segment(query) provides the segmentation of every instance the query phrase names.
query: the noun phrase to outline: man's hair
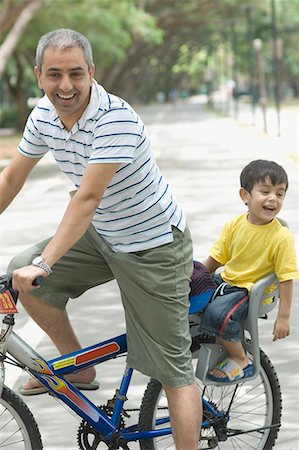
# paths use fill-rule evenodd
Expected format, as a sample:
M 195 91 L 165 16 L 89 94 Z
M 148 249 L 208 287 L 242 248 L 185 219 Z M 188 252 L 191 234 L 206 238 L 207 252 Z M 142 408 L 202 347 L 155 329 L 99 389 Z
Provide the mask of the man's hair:
M 278 164 L 276 162 L 264 160 L 256 160 L 249 163 L 242 171 L 240 177 L 240 184 L 246 191 L 250 193 L 256 183 L 263 182 L 268 178 L 270 179 L 272 184 L 274 185 L 285 183 L 287 190 L 288 186 L 288 178 L 287 174 L 283 168 Z
M 89 71 L 92 66 L 93 62 L 93 58 L 91 45 L 89 41 L 85 36 L 78 32 L 70 29 L 63 28 L 61 29 L 54 30 L 42 36 L 39 41 L 37 46 L 36 53 L 36 65 L 40 71 L 42 66 L 43 60 L 44 51 L 48 48 L 57 48 L 62 50 L 77 47 L 82 49 L 84 53 L 85 60 L 88 66 Z

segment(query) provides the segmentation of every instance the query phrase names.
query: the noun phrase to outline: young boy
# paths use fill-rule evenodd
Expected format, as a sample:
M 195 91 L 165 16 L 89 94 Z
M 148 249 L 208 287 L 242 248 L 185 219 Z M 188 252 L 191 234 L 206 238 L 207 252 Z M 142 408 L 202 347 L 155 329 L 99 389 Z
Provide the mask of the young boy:
M 228 357 L 214 368 L 208 375 L 209 379 L 216 381 L 227 382 L 251 376 L 253 372 L 253 367 L 248 358 L 241 342 L 242 337 L 240 323 L 247 315 L 249 294 L 253 284 L 274 271 L 280 283 L 280 299 L 278 311 L 273 331 L 273 341 L 289 336 L 290 330 L 289 320 L 291 309 L 293 279 L 299 278 L 297 270 L 294 240 L 289 230 L 276 217 L 281 210 L 288 186 L 288 178 L 284 169 L 274 161 L 256 160 L 247 165 L 243 170 L 240 177 L 241 186 L 240 191 L 240 197 L 248 208 L 248 212 L 240 215 L 225 224 L 220 236 L 211 249 L 209 258 L 203 263 L 212 274 L 219 266 L 225 266 L 220 275 L 215 275 L 215 280 L 217 287 L 212 300 L 208 305 L 203 314 L 201 328 L 205 333 L 215 336 L 219 336 L 220 341 L 225 347 L 228 353 Z

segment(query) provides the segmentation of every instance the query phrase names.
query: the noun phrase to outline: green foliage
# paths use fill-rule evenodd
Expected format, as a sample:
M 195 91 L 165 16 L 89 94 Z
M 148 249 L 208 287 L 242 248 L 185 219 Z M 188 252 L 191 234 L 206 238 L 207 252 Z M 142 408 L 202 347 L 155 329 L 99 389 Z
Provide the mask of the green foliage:
M 25 36 L 20 46 L 21 50 L 29 49 L 34 54 L 36 44 L 40 36 L 51 30 L 59 28 L 72 28 L 81 32 L 87 36 L 91 42 L 93 49 L 95 61 L 104 67 L 108 67 L 119 62 L 124 60 L 128 49 L 134 39 L 142 39 L 146 42 L 155 43 L 160 43 L 162 38 L 162 31 L 158 30 L 155 24 L 155 19 L 140 10 L 136 9 L 132 0 L 120 0 L 116 1 L 104 0 L 46 0 L 45 5 L 37 14 L 30 26 L 30 32 Z M 49 17 L 55 17 L 55 21 L 49 20 Z
M 18 72 L 22 72 L 22 88 L 27 90 L 28 96 L 38 95 L 38 90 L 33 72 L 35 48 L 40 36 L 51 30 L 62 27 L 74 28 L 86 35 L 92 43 L 97 72 L 95 77 L 109 90 L 130 100 L 149 101 L 156 97 L 157 92 L 162 91 L 167 95 L 172 89 L 189 90 L 207 86 L 207 72 L 212 75 L 214 88 L 232 78 L 239 78 L 242 85 L 248 88 L 252 73 L 257 84 L 256 55 L 252 45 L 253 39 L 258 38 L 263 41 L 263 52 L 267 82 L 271 93 L 275 78 L 273 55 L 273 29 L 271 5 L 275 5 L 277 34 L 283 41 L 284 54 L 282 72 L 284 85 L 299 91 L 298 36 L 299 27 L 298 0 L 45 0 L 44 6 L 39 10 L 24 34 L 12 59 L 18 60 L 18 64 L 9 63 L 6 74 L 8 79 L 18 78 Z
M 17 128 L 18 124 L 18 111 L 16 106 L 5 106 L 0 109 L 0 128 Z

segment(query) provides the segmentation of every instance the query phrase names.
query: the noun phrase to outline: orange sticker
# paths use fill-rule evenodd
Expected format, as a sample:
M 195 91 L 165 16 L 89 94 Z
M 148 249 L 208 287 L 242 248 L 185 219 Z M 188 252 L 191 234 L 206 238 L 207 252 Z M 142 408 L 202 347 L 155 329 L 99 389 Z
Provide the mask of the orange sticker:
M 14 301 L 12 296 L 9 290 L 8 290 L 3 293 L 0 294 L 0 314 L 13 314 L 18 312 Z

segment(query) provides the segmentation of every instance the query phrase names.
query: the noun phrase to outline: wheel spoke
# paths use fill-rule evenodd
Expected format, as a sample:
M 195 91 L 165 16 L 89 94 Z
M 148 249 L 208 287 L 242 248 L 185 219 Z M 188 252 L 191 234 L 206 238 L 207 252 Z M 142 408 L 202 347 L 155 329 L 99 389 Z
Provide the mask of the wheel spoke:
M 37 425 L 31 413 L 23 401 L 11 390 L 4 386 L 0 400 L 0 419 L 1 423 L 0 432 L 0 448 L 8 450 L 38 450 L 42 449 L 42 445 L 40 436 Z
M 202 430 L 198 449 L 203 450 L 214 448 L 221 450 L 262 450 L 266 448 L 272 448 L 275 442 L 280 425 L 281 407 L 281 399 L 280 388 L 275 371 L 268 358 L 261 351 L 261 359 L 262 367 L 260 375 L 253 380 L 249 380 L 238 385 L 204 386 L 198 382 L 200 388 L 206 401 L 210 403 L 213 410 L 224 416 L 223 422 L 213 425 L 213 413 L 207 410 L 203 412 L 204 420 L 208 421 L 208 426 Z M 158 422 L 161 417 L 165 417 L 165 408 L 167 408 L 167 402 L 160 384 L 153 379 L 149 384 L 144 396 L 140 412 L 139 426 L 141 430 L 159 429 L 165 425 Z M 167 436 L 151 440 L 145 440 L 141 445 L 141 450 L 163 450 L 175 448 L 172 436 Z M 227 439 L 219 441 L 216 433 L 221 433 L 221 438 L 226 429 Z M 221 430 L 217 431 L 217 426 L 221 426 Z M 225 416 L 227 420 L 227 429 L 225 423 Z

